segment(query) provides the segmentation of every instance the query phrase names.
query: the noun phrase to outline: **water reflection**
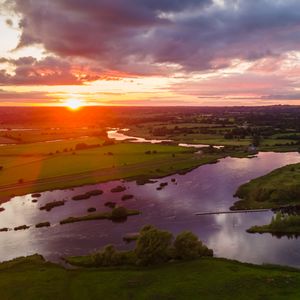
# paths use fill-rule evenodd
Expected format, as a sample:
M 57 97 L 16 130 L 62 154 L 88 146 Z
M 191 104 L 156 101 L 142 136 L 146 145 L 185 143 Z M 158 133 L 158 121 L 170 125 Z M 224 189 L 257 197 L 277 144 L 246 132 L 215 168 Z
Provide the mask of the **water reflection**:
M 137 143 L 141 143 L 146 142 L 155 144 L 156 143 L 167 142 L 171 142 L 171 140 L 159 140 L 153 139 L 149 140 L 144 138 L 131 136 L 126 135 L 123 133 L 118 129 L 112 129 L 107 131 L 108 138 L 113 139 L 120 141 L 130 140 L 132 142 Z M 126 129 L 122 129 L 123 132 L 127 131 Z
M 269 234 L 248 234 L 245 230 L 251 226 L 269 223 L 273 212 L 241 214 L 195 216 L 196 212 L 219 211 L 228 210 L 235 200 L 232 196 L 239 185 L 281 166 L 292 163 L 300 162 L 300 155 L 296 153 L 261 153 L 256 157 L 251 159 L 225 158 L 216 164 L 202 166 L 184 175 L 175 175 L 160 179 L 156 182 L 140 186 L 133 182 L 114 181 L 106 183 L 65 190 L 59 190 L 43 193 L 36 203 L 32 203 L 31 195 L 16 197 L 4 205 L 5 211 L 0 213 L 0 227 L 12 227 L 22 225 L 33 225 L 29 230 L 17 232 L 13 231 L 0 233 L 0 259 L 4 260 L 23 255 L 39 252 L 47 258 L 56 261 L 62 256 L 84 254 L 95 250 L 109 243 L 114 243 L 119 249 L 125 249 L 132 246 L 124 243 L 122 238 L 126 233 L 137 232 L 144 224 L 151 224 L 170 231 L 176 234 L 183 230 L 192 230 L 210 247 L 215 250 L 216 255 L 255 263 L 267 262 L 300 266 L 300 239 L 278 238 Z M 78 216 L 86 214 L 88 208 L 93 207 L 100 211 L 111 210 L 104 205 L 108 200 L 124 206 L 142 211 L 142 215 L 130 217 L 125 223 L 114 223 L 108 220 L 83 222 L 63 225 L 59 225 L 59 221 L 70 216 Z M 85 193 L 95 189 L 100 189 L 104 191 L 103 195 L 92 197 L 88 200 L 78 201 L 70 200 L 73 196 Z M 65 205 L 53 209 L 49 212 L 38 210 L 44 203 L 66 199 Z M 126 186 L 127 190 L 121 193 L 111 193 L 110 190 L 120 184 Z M 36 229 L 34 225 L 48 220 L 52 227 Z M 121 197 L 125 194 L 134 194 L 134 199 L 122 201 Z M 167 186 L 158 192 L 156 188 L 163 182 L 168 182 Z

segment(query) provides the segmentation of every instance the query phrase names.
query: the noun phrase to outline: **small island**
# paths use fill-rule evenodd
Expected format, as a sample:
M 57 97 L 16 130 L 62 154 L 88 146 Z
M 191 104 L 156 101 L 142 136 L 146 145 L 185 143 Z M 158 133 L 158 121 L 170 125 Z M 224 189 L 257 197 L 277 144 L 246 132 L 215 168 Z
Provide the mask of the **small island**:
M 138 215 L 141 213 L 137 210 L 127 209 L 124 207 L 116 207 L 111 210 L 113 211 L 105 212 L 91 213 L 87 215 L 75 217 L 69 217 L 60 221 L 60 225 L 71 223 L 79 222 L 83 221 L 100 220 L 108 219 L 114 221 L 121 221 L 125 220 L 130 216 Z
M 293 237 L 294 236 L 296 237 L 300 235 L 300 215 L 291 215 L 285 214 L 278 212 L 272 219 L 270 223 L 271 224 L 259 226 L 254 226 L 248 229 L 247 232 L 252 233 L 271 233 L 272 235 L 279 236 L 289 236 Z

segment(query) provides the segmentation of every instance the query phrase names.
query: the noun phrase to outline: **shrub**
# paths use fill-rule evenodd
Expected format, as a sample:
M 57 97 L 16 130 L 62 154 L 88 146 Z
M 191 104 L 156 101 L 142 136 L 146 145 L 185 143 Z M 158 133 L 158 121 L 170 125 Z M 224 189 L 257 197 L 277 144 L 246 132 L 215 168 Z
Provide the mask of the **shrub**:
M 152 226 L 145 226 L 140 232 L 140 234 L 137 240 L 137 243 L 135 251 L 139 263 L 143 265 L 155 264 L 167 261 L 169 259 L 169 255 L 172 238 L 172 234 L 166 231 L 160 230 Z
M 198 237 L 191 232 L 189 231 L 184 231 L 177 236 L 174 242 L 175 254 L 179 259 L 191 259 L 196 258 L 198 257 L 199 249 L 199 244 Z
M 96 264 L 102 266 L 114 266 L 120 264 L 120 261 L 118 253 L 113 245 L 107 245 L 102 251 L 94 254 L 94 259 Z
M 128 210 L 124 207 L 116 207 L 112 209 L 111 216 L 112 220 L 119 220 L 126 219 L 128 214 L 127 211 Z
M 179 234 L 176 238 L 174 242 L 175 254 L 176 258 L 186 260 L 190 259 L 194 259 L 203 256 L 212 256 L 212 250 L 208 249 L 198 238 L 196 235 L 189 231 L 183 231 L 183 232 Z

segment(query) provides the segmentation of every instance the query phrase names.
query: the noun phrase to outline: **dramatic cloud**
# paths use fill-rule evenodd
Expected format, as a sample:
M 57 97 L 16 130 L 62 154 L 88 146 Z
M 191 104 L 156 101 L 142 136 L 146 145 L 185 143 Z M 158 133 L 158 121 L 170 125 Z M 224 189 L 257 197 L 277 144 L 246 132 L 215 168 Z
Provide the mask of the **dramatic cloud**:
M 59 55 L 68 56 L 78 56 L 95 60 L 103 67 L 128 72 L 136 60 L 147 65 L 151 63 L 161 63 L 176 64 L 187 70 L 197 71 L 201 70 L 221 68 L 229 65 L 231 59 L 238 58 L 248 60 L 255 60 L 263 57 L 276 56 L 291 50 L 299 49 L 300 4 L 298 0 L 258 0 L 254 1 L 244 0 L 227 0 L 222 6 L 222 1 L 198 0 L 175 1 L 171 0 L 91 0 L 87 1 L 81 0 L 11 0 L 15 10 L 23 16 L 20 25 L 22 33 L 19 47 L 40 43 L 48 50 Z
M 103 74 L 102 76 L 92 72 L 91 69 L 78 65 L 72 65 L 68 62 L 64 60 L 50 56 L 42 60 L 38 60 L 32 57 L 22 57 L 18 59 L 0 59 L 0 63 L 6 63 L 12 65 L 15 69 L 14 74 L 10 74 L 4 70 L 0 70 L 0 85 L 78 85 L 90 81 L 94 81 L 103 77 L 108 78 Z
M 218 101 L 251 99 L 266 101 L 279 101 L 299 100 L 300 68 L 300 0 L 294 0 L 52 0 L 1 0 L 6 2 L 0 9 L 5 16 L 2 23 L 13 30 L 18 30 L 20 37 L 16 51 L 26 51 L 26 49 L 44 49 L 43 58 L 27 57 L 17 58 L 11 54 L 0 60 L 4 68 L 0 69 L 0 86 L 23 85 L 67 85 L 98 86 L 97 92 L 109 91 L 123 93 L 126 101 L 131 87 L 124 79 L 140 78 L 145 81 L 138 82 L 135 86 L 136 95 L 153 91 L 153 101 L 162 102 L 159 94 L 164 92 L 165 101 L 186 101 L 197 104 L 202 99 L 209 99 Z M 147 81 L 150 77 L 156 82 L 148 88 Z M 110 85 L 107 80 L 121 81 L 117 84 Z M 162 92 L 162 78 L 166 89 Z M 114 101 L 123 101 L 118 98 Z

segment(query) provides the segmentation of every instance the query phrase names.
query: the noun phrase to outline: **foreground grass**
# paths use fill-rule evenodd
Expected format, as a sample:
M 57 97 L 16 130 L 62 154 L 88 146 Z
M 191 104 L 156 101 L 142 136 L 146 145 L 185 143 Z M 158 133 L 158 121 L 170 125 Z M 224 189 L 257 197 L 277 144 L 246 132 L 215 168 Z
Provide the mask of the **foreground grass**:
M 224 259 L 204 258 L 195 261 L 176 263 L 171 263 L 160 266 L 144 268 L 140 267 L 87 269 L 67 270 L 60 266 L 44 261 L 38 254 L 27 258 L 20 258 L 13 261 L 0 264 L 0 281 L 1 299 L 6 300 L 23 299 L 21 300 L 74 299 L 107 299 L 112 300 L 139 299 L 222 299 L 227 300 L 238 299 L 248 300 L 263 299 L 300 299 L 300 271 L 287 268 L 250 265 Z
M 234 203 L 233 209 L 245 209 L 268 208 L 274 208 L 282 206 L 286 206 L 300 204 L 300 189 L 299 185 L 300 179 L 300 164 L 293 164 L 278 169 L 264 176 L 255 179 L 239 187 L 235 195 L 243 200 Z

